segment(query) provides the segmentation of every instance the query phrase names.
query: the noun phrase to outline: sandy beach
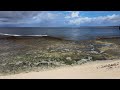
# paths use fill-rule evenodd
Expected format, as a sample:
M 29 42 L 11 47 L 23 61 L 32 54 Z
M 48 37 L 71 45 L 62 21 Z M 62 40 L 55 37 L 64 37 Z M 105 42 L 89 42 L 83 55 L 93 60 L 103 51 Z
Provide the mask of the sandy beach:
M 34 72 L 24 73 L 12 75 L 6 76 L 0 76 L 0 79 L 120 79 L 120 60 L 107 60 L 105 61 L 99 61 L 89 62 L 87 63 L 82 65 L 72 66 L 63 67 L 51 70 L 46 71 Z

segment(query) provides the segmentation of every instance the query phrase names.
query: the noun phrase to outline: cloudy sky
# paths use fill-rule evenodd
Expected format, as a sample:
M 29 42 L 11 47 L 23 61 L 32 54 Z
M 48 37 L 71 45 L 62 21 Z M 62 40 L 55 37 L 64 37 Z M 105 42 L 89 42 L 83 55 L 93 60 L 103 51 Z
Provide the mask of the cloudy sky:
M 76 26 L 74 27 L 85 26 L 107 26 L 116 25 L 120 25 L 120 11 L 0 11 L 0 27 L 71 27 Z

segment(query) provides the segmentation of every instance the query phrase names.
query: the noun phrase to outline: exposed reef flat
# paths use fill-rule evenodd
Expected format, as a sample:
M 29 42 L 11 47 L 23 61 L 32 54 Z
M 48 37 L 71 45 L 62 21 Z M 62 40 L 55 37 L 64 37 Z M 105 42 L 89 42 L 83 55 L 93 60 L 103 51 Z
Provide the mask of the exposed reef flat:
M 26 37 L 18 36 L 20 37 L 12 36 L 7 36 L 9 37 L 0 36 L 3 38 L 0 38 L 0 73 L 1 75 L 5 74 L 13 74 L 23 72 L 28 72 L 33 70 L 37 71 L 47 69 L 49 69 L 62 66 L 77 65 L 83 64 L 89 61 L 104 60 L 109 60 L 120 59 L 120 39 L 118 38 L 105 39 L 95 40 L 77 41 L 73 41 L 65 40 L 58 38 L 51 37 L 47 36 L 43 37 Z

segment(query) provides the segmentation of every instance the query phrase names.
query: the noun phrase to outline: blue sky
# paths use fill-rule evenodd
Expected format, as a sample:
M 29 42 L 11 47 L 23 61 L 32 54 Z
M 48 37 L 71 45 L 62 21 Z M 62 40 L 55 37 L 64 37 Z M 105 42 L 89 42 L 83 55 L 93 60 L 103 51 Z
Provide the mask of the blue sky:
M 0 27 L 71 27 L 88 26 L 105 26 L 120 25 L 120 11 L 0 11 Z

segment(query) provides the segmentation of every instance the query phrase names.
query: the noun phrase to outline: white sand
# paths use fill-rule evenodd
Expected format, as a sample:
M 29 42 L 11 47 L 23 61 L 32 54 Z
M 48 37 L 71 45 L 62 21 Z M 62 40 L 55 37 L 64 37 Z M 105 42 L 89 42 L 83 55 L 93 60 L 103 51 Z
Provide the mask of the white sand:
M 101 61 L 89 62 L 85 64 L 77 66 L 69 67 L 63 67 L 51 70 L 45 71 L 35 72 L 23 73 L 14 75 L 4 76 L 0 76 L 0 79 L 120 79 L 120 65 L 120 60 L 109 60 L 105 61 Z M 106 68 L 98 68 L 96 67 L 101 67 L 101 65 L 115 64 L 113 63 L 115 63 L 119 63 L 117 66 L 114 66 L 111 68 L 110 69 L 105 67 Z

